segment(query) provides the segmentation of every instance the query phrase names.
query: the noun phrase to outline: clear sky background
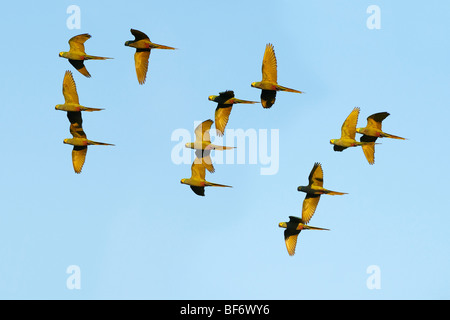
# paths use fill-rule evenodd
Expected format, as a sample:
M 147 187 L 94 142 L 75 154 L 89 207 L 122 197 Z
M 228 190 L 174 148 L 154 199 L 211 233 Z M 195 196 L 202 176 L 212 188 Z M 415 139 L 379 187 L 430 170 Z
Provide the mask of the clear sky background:
M 3 150 L 0 159 L 0 299 L 450 299 L 450 286 L 448 178 L 448 136 L 450 68 L 449 21 L 450 4 L 442 1 L 226 1 L 166 1 L 106 1 L 10 2 L 4 5 L 0 21 L 2 42 L 0 141 Z M 307 92 L 303 94 L 280 92 L 272 109 L 264 110 L 260 104 L 234 106 L 227 129 L 279 130 L 279 169 L 276 175 L 261 175 L 262 164 L 216 164 L 216 173 L 205 176 L 209 181 L 231 185 L 233 189 L 207 188 L 205 197 L 196 196 L 180 179 L 190 177 L 190 164 L 175 164 L 170 154 L 179 141 L 170 140 L 177 128 L 193 132 L 194 123 L 214 117 L 215 104 L 206 98 L 230 88 L 238 98 L 259 101 L 260 90 L 250 87 L 251 82 L 261 80 L 261 63 L 266 43 L 273 43 L 278 61 L 279 84 Z M 65 70 L 73 71 L 81 104 L 106 110 L 83 114 L 83 126 L 89 139 L 116 144 L 112 147 L 94 146 L 89 148 L 82 174 L 74 174 L 71 161 L 72 147 L 61 142 L 70 136 L 66 114 L 53 108 L 63 102 L 62 83 Z M 339 137 L 343 121 L 355 106 L 362 108 L 358 125 L 364 126 L 368 115 L 385 110 L 391 114 L 383 123 L 384 131 L 406 137 L 408 141 L 381 139 L 376 148 L 375 165 L 369 165 L 359 147 L 335 153 L 328 140 Z M 279 222 L 288 220 L 288 215 L 300 216 L 304 193 L 297 192 L 297 186 L 305 184 L 315 161 L 323 163 L 325 188 L 349 193 L 343 196 L 323 196 L 310 224 L 332 231 L 303 231 L 299 236 L 295 257 L 288 256 Z M 138 85 L 134 67 L 134 49 L 124 46 L 124 41 L 133 39 L 130 27 L 145 32 L 153 42 L 176 47 L 176 51 L 152 50 L 146 84 Z M 93 35 L 86 43 L 86 53 L 115 59 L 85 62 L 92 78 L 84 77 L 57 53 L 68 50 L 68 39 L 82 32 Z M 81 10 L 81 29 L 68 30 L 66 8 L 75 3 Z M 366 27 L 369 5 L 378 5 L 381 10 L 381 30 L 371 30 Z M 73 264 L 81 269 L 81 289 L 68 290 L 66 269 Z M 381 289 L 367 288 L 368 266 L 380 268 Z

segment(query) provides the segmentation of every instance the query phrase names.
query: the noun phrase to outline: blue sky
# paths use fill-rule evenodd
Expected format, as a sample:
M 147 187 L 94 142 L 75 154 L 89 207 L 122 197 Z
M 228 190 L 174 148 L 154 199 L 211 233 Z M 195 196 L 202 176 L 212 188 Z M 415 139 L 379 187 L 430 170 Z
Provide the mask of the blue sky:
M 0 197 L 0 299 L 450 299 L 449 206 L 446 200 L 449 155 L 445 129 L 450 115 L 447 94 L 450 83 L 448 10 L 450 5 L 441 1 L 281 1 L 130 1 L 121 5 L 102 1 L 7 3 L 0 21 L 3 40 L 0 133 L 2 147 Z M 207 175 L 207 180 L 234 186 L 230 189 L 207 188 L 205 197 L 198 197 L 179 180 L 190 176 L 190 164 L 175 164 L 170 154 L 179 141 L 172 141 L 172 133 L 182 130 L 193 132 L 195 122 L 213 118 L 215 105 L 206 98 L 230 88 L 238 98 L 259 101 L 260 92 L 249 84 L 261 79 L 261 60 L 266 43 L 273 43 L 277 57 L 279 84 L 305 91 L 303 95 L 281 92 L 271 110 L 264 110 L 260 104 L 234 106 L 227 129 L 278 131 L 279 135 L 279 169 L 275 175 L 261 175 L 262 163 L 216 164 L 216 173 Z M 70 136 L 66 113 L 54 110 L 55 105 L 63 102 L 62 81 L 65 70 L 73 71 L 81 104 L 106 109 L 96 113 L 83 114 L 83 127 L 90 139 L 116 144 L 112 147 L 90 146 L 82 174 L 76 176 L 71 165 L 71 147 L 61 142 Z M 368 115 L 385 110 L 391 114 L 383 123 L 384 131 L 406 137 L 406 141 L 382 139 L 376 149 L 374 166 L 369 165 L 358 147 L 335 153 L 328 140 L 339 137 L 341 124 L 355 105 L 361 108 L 358 125 L 364 125 Z M 279 224 L 291 215 L 300 216 L 304 194 L 297 192 L 297 186 L 305 184 L 314 162 L 323 163 L 325 188 L 349 193 L 345 196 L 323 196 L 310 224 L 332 230 L 301 232 L 294 257 L 288 256 Z M 133 60 L 134 50 L 123 45 L 132 38 L 130 27 L 145 32 L 153 42 L 176 47 L 176 51 L 152 50 L 146 84 L 141 86 L 137 83 Z M 57 54 L 68 49 L 67 39 L 82 32 L 93 35 L 86 43 L 86 53 L 115 59 L 85 62 L 92 78 L 85 78 Z M 66 8 L 74 3 L 81 9 L 81 29 L 68 30 Z M 367 29 L 368 6 L 377 5 L 381 10 L 381 29 Z M 66 269 L 73 264 L 80 268 L 81 289 L 68 289 Z M 381 289 L 367 288 L 368 266 L 379 266 Z

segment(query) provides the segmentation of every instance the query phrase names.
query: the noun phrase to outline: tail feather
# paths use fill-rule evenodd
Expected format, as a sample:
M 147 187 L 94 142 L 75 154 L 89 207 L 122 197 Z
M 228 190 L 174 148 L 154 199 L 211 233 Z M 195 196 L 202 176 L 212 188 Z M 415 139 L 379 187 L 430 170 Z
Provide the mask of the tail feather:
M 221 151 L 226 150 L 230 150 L 235 148 L 237 147 L 222 146 L 214 145 L 214 149 L 217 150 Z
M 334 191 L 328 190 L 328 192 L 326 192 L 326 194 L 331 195 L 344 195 L 349 193 L 347 193 Z
M 87 108 L 83 109 L 83 111 L 91 112 L 96 111 L 100 111 L 105 109 L 101 108 L 97 108 L 85 107 Z
M 86 55 L 86 60 L 99 60 L 112 59 L 114 58 L 104 57 L 90 55 Z
M 89 144 L 94 145 L 103 145 L 116 146 L 113 144 L 105 143 L 101 142 L 93 141 L 89 140 Z
M 259 102 L 245 100 L 239 99 L 233 99 L 233 103 L 249 104 L 254 104 Z
M 301 91 L 285 87 L 278 85 L 277 86 L 277 90 L 282 91 L 292 92 L 297 93 L 304 93 Z
M 401 137 L 386 133 L 385 133 L 384 137 L 388 138 L 397 139 L 404 140 L 408 140 L 405 138 Z
M 176 48 L 168 46 L 156 44 L 153 44 L 156 46 L 153 48 L 159 49 L 163 49 L 176 50 Z
M 220 187 L 227 187 L 232 188 L 232 186 L 231 186 L 220 184 L 209 182 L 207 182 L 208 187 L 209 186 Z
M 305 225 L 303 227 L 304 229 L 315 230 L 325 230 L 329 231 L 330 229 L 316 227 Z

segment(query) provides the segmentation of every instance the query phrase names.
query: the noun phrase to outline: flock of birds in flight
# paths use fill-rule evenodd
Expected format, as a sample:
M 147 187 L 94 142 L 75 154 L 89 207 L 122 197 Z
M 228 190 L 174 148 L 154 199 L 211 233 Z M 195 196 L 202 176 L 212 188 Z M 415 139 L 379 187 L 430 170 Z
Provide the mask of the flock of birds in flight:
M 104 109 L 87 107 L 80 105 L 75 82 L 71 71 L 66 71 L 63 80 L 63 95 L 65 100 L 64 104 L 57 104 L 55 110 L 67 111 L 67 117 L 70 123 L 69 131 L 73 137 L 69 139 L 64 139 L 63 143 L 73 145 L 72 160 L 74 171 L 79 174 L 85 162 L 88 145 L 114 145 L 112 144 L 93 141 L 88 139 L 82 127 L 82 111 L 87 112 L 99 111 Z M 390 114 L 386 112 L 377 113 L 368 117 L 366 127 L 356 128 L 360 110 L 357 106 L 347 117 L 342 125 L 340 138 L 330 140 L 334 150 L 341 152 L 347 148 L 361 146 L 364 154 L 369 164 L 374 164 L 375 145 L 378 138 L 406 139 L 382 131 L 382 121 Z M 298 236 L 302 230 L 330 230 L 307 225 L 316 210 L 321 195 L 343 195 L 347 193 L 328 190 L 323 187 L 323 170 L 320 163 L 315 163 L 309 175 L 307 186 L 299 186 L 297 191 L 307 193 L 303 202 L 301 217 L 289 216 L 289 222 L 279 222 L 279 227 L 285 228 L 284 237 L 287 250 L 289 255 L 294 255 Z M 231 187 L 226 185 L 206 181 L 206 169 L 211 173 L 215 171 L 210 155 L 211 150 L 227 150 L 235 147 L 219 146 L 211 143 L 210 130 L 214 121 L 210 119 L 204 121 L 194 129 L 195 141 L 184 145 L 188 148 L 194 149 L 196 156 L 191 166 L 191 177 L 182 179 L 180 183 L 189 185 L 193 192 L 200 196 L 205 196 L 205 187 Z M 277 91 L 283 91 L 297 93 L 304 92 L 279 85 L 277 81 L 277 61 L 273 45 L 267 43 L 262 62 L 262 81 L 250 83 L 252 87 L 261 89 L 260 101 L 263 107 L 267 109 L 272 107 L 275 103 Z M 125 45 L 136 49 L 134 57 L 137 80 L 141 86 L 145 83 L 151 49 L 167 49 L 174 50 L 175 48 L 151 42 L 148 36 L 144 33 L 135 29 L 131 29 L 134 40 L 126 41 Z M 234 91 L 228 90 L 215 95 L 208 96 L 209 100 L 218 103 L 215 112 L 215 128 L 218 136 L 223 136 L 234 104 L 254 104 L 259 102 L 237 99 L 234 95 Z M 60 52 L 59 56 L 68 59 L 72 66 L 87 78 L 91 77 L 84 64 L 84 60 L 104 60 L 113 58 L 94 56 L 86 54 L 84 44 L 91 36 L 87 33 L 72 37 L 69 41 L 70 48 L 68 52 Z M 356 141 L 356 133 L 361 134 L 360 141 Z

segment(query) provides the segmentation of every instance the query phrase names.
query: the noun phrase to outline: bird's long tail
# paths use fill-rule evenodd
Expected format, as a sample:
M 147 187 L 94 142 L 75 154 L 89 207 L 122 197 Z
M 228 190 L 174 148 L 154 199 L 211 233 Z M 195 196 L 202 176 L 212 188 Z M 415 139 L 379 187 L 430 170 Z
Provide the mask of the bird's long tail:
M 87 60 L 99 60 L 112 59 L 114 58 L 104 57 L 90 55 L 86 55 L 85 58 Z
M 401 137 L 386 133 L 382 133 L 384 134 L 382 136 L 386 138 L 398 139 L 402 140 L 406 140 L 406 138 Z
M 282 85 L 276 85 L 277 90 L 280 91 L 284 91 L 298 93 L 304 93 L 301 91 L 297 90 L 281 86 Z
M 316 227 L 305 225 L 303 225 L 303 228 L 309 230 L 327 230 L 329 231 L 330 229 Z
M 163 49 L 176 50 L 176 48 L 168 46 L 157 44 L 153 44 L 152 48 L 159 49 Z
M 89 140 L 89 144 L 92 145 L 105 145 L 114 146 L 116 145 L 112 144 L 100 142 Z
M 259 102 L 245 100 L 233 98 L 233 100 L 232 98 L 233 103 L 250 104 L 254 104 Z
M 207 186 L 222 187 L 227 187 L 232 188 L 232 186 L 231 186 L 220 184 L 209 182 L 206 183 Z
M 213 145 L 213 149 L 215 150 L 219 150 L 221 151 L 226 150 L 230 150 L 236 148 L 236 147 L 223 146 Z
M 105 109 L 101 108 L 96 108 L 86 107 L 82 109 L 84 110 L 83 111 L 91 112 L 96 111 L 100 111 Z
M 327 189 L 326 194 L 331 195 L 344 195 L 349 193 L 347 193 L 334 191 L 328 190 Z

